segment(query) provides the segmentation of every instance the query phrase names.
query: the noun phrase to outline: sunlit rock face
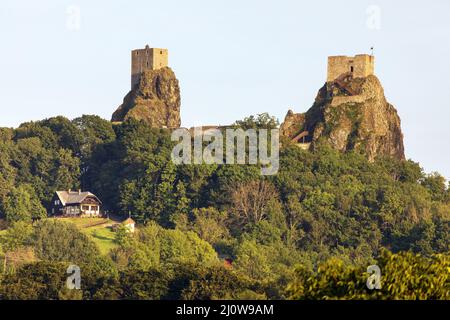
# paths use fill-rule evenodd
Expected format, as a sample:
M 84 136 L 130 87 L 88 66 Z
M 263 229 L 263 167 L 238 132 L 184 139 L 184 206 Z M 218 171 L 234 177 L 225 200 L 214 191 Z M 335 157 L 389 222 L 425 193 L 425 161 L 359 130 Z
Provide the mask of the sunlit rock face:
M 139 120 L 143 120 L 151 126 L 157 128 L 177 128 L 181 126 L 180 111 L 180 106 L 181 102 L 179 84 L 174 72 L 168 67 L 155 70 L 147 70 L 142 73 L 139 81 L 125 97 L 121 106 L 116 110 L 112 116 L 112 122 L 118 122 L 123 121 L 129 118 L 133 118 Z
M 350 75 L 344 75 L 334 81 L 327 82 L 319 91 L 313 105 L 306 113 L 298 114 L 289 111 L 281 127 L 281 134 L 293 140 L 303 132 L 308 132 L 307 136 L 301 138 L 309 143 L 312 149 L 320 141 L 327 143 L 339 151 L 357 150 L 365 154 L 371 162 L 378 156 L 386 156 L 398 159 L 405 159 L 402 130 L 400 119 L 395 108 L 387 102 L 382 85 L 376 76 L 370 75 L 366 77 L 354 78 Z

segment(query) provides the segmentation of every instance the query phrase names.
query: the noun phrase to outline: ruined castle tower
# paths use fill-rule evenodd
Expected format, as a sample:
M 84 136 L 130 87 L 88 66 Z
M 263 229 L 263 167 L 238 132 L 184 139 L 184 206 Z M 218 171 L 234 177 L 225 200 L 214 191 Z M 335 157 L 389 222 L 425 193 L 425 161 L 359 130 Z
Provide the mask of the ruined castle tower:
M 180 112 L 181 101 L 179 83 L 173 71 L 168 65 L 168 49 L 150 48 L 148 45 L 143 49 L 132 50 L 131 54 L 132 58 L 131 75 L 131 89 L 124 98 L 122 103 L 112 115 L 111 121 L 116 122 L 121 122 L 131 118 L 145 122 L 150 126 L 154 128 L 177 128 L 181 126 Z
M 141 76 L 145 70 L 156 70 L 168 66 L 168 50 L 159 48 L 150 48 L 147 44 L 144 49 L 140 49 L 132 50 L 131 54 L 132 58 L 131 67 L 131 89 L 139 83 Z
M 328 62 L 327 83 L 336 80 L 340 76 L 344 74 L 351 74 L 353 78 L 364 78 L 370 75 L 374 75 L 374 56 L 365 54 L 361 54 L 353 57 L 341 56 L 332 56 L 328 57 Z
M 304 113 L 296 113 L 289 111 L 280 127 L 280 134 L 302 149 L 309 150 L 313 149 L 318 145 L 325 143 L 337 150 L 344 152 L 355 150 L 366 155 L 369 161 L 373 161 L 379 157 L 389 157 L 401 160 L 405 160 L 401 122 L 396 110 L 386 99 L 380 80 L 374 74 L 374 56 L 363 54 L 352 57 L 342 56 L 332 56 L 328 58 L 328 68 L 327 81 L 319 91 L 311 108 Z

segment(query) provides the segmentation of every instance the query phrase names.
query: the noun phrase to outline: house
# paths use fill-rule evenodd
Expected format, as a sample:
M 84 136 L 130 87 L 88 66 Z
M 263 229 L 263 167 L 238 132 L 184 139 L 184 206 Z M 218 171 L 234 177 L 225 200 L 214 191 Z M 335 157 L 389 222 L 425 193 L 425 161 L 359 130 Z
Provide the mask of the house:
M 73 191 L 69 189 L 68 191 L 56 191 L 51 201 L 50 215 L 54 216 L 75 217 L 97 217 L 101 216 L 101 206 L 102 204 L 98 197 L 93 194 L 89 192 L 82 192 L 81 190 Z
M 232 269 L 233 267 L 233 260 L 229 254 L 219 254 L 219 259 L 223 261 L 223 265 L 225 268 Z
M 135 221 L 133 219 L 129 218 L 127 219 L 126 220 L 122 222 L 122 224 L 129 232 L 134 233 L 135 231 Z
M 233 268 L 232 264 L 233 262 L 231 258 L 226 258 L 228 259 L 224 259 L 224 267 L 226 268 L 231 269 Z

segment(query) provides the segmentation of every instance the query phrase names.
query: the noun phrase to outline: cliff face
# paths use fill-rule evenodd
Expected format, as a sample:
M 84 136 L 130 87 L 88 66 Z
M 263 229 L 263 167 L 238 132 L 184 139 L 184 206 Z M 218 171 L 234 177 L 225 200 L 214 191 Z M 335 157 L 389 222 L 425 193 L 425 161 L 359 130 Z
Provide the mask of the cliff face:
M 378 156 L 388 156 L 398 159 L 404 159 L 403 135 L 401 130 L 400 119 L 395 108 L 387 102 L 381 84 L 376 76 L 371 75 L 365 78 L 353 78 L 348 75 L 344 75 L 334 81 L 326 83 L 319 91 L 313 106 L 305 114 L 294 114 L 291 110 L 287 115 L 280 129 L 282 135 L 292 140 L 302 132 L 308 133 L 302 140 L 311 143 L 312 149 L 319 140 L 327 142 L 334 148 L 341 151 L 359 150 L 365 153 L 371 162 Z
M 281 124 L 280 129 L 280 135 L 282 136 L 294 138 L 301 130 L 304 125 L 305 121 L 305 114 L 303 113 L 295 113 L 291 110 L 289 110 L 287 114 L 283 123 Z
M 175 128 L 179 127 L 181 123 L 180 116 L 180 91 L 178 81 L 173 71 L 168 66 L 160 69 L 145 71 L 142 75 L 139 82 L 125 97 L 122 104 L 112 115 L 112 121 L 123 121 L 129 118 L 133 118 L 139 120 L 143 120 L 153 127 L 160 128 L 164 127 L 171 128 Z

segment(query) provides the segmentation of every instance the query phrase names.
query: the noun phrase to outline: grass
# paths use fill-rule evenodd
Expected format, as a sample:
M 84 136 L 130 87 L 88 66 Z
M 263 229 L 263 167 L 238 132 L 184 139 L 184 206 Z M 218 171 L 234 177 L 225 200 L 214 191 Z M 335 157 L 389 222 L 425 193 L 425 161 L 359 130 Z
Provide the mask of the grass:
M 95 242 L 96 242 L 102 254 L 107 254 L 109 253 L 111 249 L 115 248 L 117 246 L 115 242 L 114 243 L 115 238 L 115 234 L 111 229 L 110 227 L 90 227 L 92 228 L 87 228 L 83 230 L 86 234 L 90 235 L 94 241 Z
M 116 222 L 112 220 L 104 218 L 58 218 L 59 220 L 64 221 L 75 224 L 81 231 L 87 235 L 96 243 L 102 254 L 108 254 L 110 250 L 116 247 L 115 238 L 115 233 L 112 231 L 110 226 Z
M 113 223 L 113 221 L 105 218 L 80 218 L 76 217 L 72 218 L 67 218 L 63 217 L 65 218 L 57 218 L 59 221 L 63 221 L 68 222 L 75 224 L 78 228 L 82 229 L 89 228 L 95 226 L 97 226 L 103 223 L 104 224 Z
M 116 223 L 118 223 L 110 219 L 102 218 L 50 218 L 53 219 L 58 219 L 59 221 L 68 222 L 76 225 L 79 230 L 90 237 L 97 245 L 101 253 L 101 254 L 105 255 L 109 253 L 111 249 L 115 248 L 117 245 L 114 240 L 115 240 L 115 232 L 112 232 L 111 225 Z M 0 230 L 0 236 L 6 234 L 6 229 L 4 230 Z

